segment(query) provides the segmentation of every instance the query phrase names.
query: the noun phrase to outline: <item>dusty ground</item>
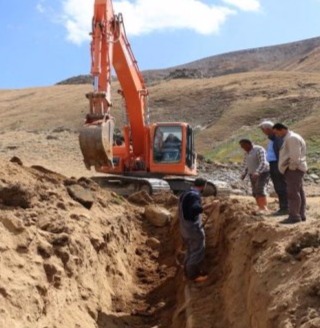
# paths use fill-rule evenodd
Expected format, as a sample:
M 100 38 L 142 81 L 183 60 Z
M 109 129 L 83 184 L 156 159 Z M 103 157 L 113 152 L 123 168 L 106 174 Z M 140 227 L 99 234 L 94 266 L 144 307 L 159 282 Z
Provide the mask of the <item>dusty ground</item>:
M 78 140 L 78 133 L 63 129 L 61 130 L 44 132 L 40 131 L 4 131 L 0 134 L 1 138 L 0 143 L 0 158 L 8 160 L 15 156 L 19 157 L 26 166 L 36 165 L 40 165 L 54 171 L 70 177 L 73 176 L 77 177 L 94 175 L 95 172 L 87 170 L 84 166 Z
M 211 216 L 206 227 L 207 241 L 206 267 L 209 274 L 209 281 L 196 285 L 185 281 L 176 257 L 181 246 L 176 218 L 176 198 L 167 194 L 156 196 L 151 199 L 140 194 L 130 202 L 115 194 L 101 189 L 93 182 L 85 178 L 71 179 L 38 166 L 31 168 L 0 160 L 0 235 L 0 326 L 18 328 L 70 328 L 78 327 L 85 328 L 137 328 L 228 327 L 233 328 L 320 327 L 320 297 L 319 272 L 320 244 L 319 197 L 308 198 L 308 222 L 293 226 L 279 225 L 280 218 L 254 216 L 254 206 L 251 198 L 235 196 L 230 199 L 221 199 L 221 205 Z M 161 228 L 149 223 L 144 214 L 146 205 L 167 209 L 170 213 L 170 222 Z M 275 209 L 275 201 L 270 198 L 270 206 Z M 212 197 L 203 202 L 212 202 Z
M 157 312 L 165 307 L 164 312 L 172 312 L 175 299 L 175 286 L 172 282 L 175 278 L 177 272 L 173 254 L 168 254 L 167 247 L 173 247 L 168 234 L 169 226 L 159 229 L 153 228 L 143 217 L 143 208 L 129 203 L 117 195 L 100 189 L 95 183 L 83 178 L 79 181 L 67 178 L 39 167 L 35 168 L 25 168 L 20 165 L 1 161 L 0 205 L 1 209 L 0 224 L 1 237 L 0 246 L 0 327 L 42 327 L 151 327 L 160 320 Z M 170 315 L 165 315 L 161 321 L 163 327 L 169 326 Z M 171 288 L 171 293 L 163 292 L 167 288 Z M 151 235 L 156 241 L 150 242 Z

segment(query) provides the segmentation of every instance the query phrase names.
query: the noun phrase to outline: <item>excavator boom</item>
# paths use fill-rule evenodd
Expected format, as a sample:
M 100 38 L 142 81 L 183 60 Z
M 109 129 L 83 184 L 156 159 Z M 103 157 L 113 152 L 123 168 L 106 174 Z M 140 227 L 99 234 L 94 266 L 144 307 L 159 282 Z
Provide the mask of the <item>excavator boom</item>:
M 184 122 L 174 122 L 150 123 L 148 119 L 149 115 L 147 105 L 148 92 L 127 38 L 121 14 L 115 15 L 111 0 L 95 0 L 92 24 L 91 59 L 91 74 L 93 78 L 93 91 L 86 95 L 89 100 L 89 112 L 86 117 L 84 125 L 80 132 L 79 141 L 85 164 L 89 170 L 93 165 L 95 170 L 107 174 L 105 180 L 112 182 L 119 182 L 126 187 L 133 186 L 133 190 L 146 190 L 151 193 L 155 191 L 172 189 L 177 192 L 187 189 L 192 183 L 192 178 L 187 176 L 196 176 L 196 154 L 194 150 L 194 140 L 193 131 L 190 125 Z M 118 92 L 123 97 L 128 124 L 123 126 L 121 135 L 114 139 L 114 121 L 111 115 L 112 104 L 111 95 L 111 74 L 114 69 L 121 87 Z

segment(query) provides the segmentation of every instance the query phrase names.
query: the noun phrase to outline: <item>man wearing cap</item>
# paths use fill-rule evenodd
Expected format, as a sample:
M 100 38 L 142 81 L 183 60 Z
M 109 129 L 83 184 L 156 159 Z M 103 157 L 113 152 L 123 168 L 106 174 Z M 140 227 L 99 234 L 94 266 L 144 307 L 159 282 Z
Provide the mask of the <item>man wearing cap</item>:
M 209 204 L 206 206 L 202 206 L 201 196 L 206 184 L 206 180 L 202 178 L 197 178 L 194 182 L 194 186 L 180 196 L 179 201 L 179 218 L 181 234 L 186 247 L 186 250 L 184 262 L 184 272 L 187 279 L 197 282 L 205 281 L 207 277 L 201 270 L 201 265 L 205 256 L 205 234 L 201 217 L 201 213 L 206 212 L 210 207 L 212 208 L 213 204 Z
M 288 204 L 286 188 L 286 184 L 284 176 L 279 170 L 278 166 L 279 156 L 279 152 L 281 147 L 283 143 L 283 138 L 276 136 L 273 130 L 274 123 L 271 121 L 264 121 L 258 125 L 263 133 L 267 136 L 269 140 L 266 151 L 266 156 L 270 166 L 270 176 L 274 186 L 275 191 L 278 197 L 279 203 L 279 209 L 272 214 L 275 216 L 279 216 L 288 214 Z
M 274 132 L 278 137 L 282 137 L 284 141 L 279 154 L 279 170 L 285 177 L 287 188 L 288 205 L 289 217 L 280 222 L 286 224 L 294 224 L 302 221 L 306 221 L 306 199 L 303 187 L 303 179 L 304 175 L 307 171 L 306 152 L 306 144 L 303 138 L 298 134 L 288 129 L 288 127 L 281 123 L 276 123 L 273 127 Z

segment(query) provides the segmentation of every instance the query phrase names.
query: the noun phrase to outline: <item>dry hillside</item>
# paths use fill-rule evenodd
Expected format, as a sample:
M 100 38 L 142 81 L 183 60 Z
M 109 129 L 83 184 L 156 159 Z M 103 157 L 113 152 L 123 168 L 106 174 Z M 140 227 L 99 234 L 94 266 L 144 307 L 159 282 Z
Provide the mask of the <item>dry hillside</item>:
M 214 160 L 225 161 L 238 159 L 241 155 L 236 142 L 240 137 L 251 137 L 259 142 L 264 139 L 256 126 L 262 118 L 266 118 L 289 123 L 291 128 L 302 134 L 308 140 L 310 164 L 316 163 L 319 158 L 318 146 L 320 145 L 319 127 L 320 121 L 320 73 L 282 72 L 251 72 L 205 79 L 175 79 L 161 82 L 149 87 L 150 95 L 149 104 L 151 121 L 186 121 L 198 130 L 196 137 L 197 151 Z M 82 167 L 77 138 L 77 130 L 81 126 L 88 107 L 87 99 L 83 96 L 91 89 L 91 85 L 61 85 L 52 87 L 16 90 L 0 90 L 0 119 L 2 154 L 17 155 L 25 162 L 32 164 L 34 153 L 44 148 L 49 153 L 43 156 L 53 163 L 65 160 L 65 156 L 61 152 L 61 143 L 68 149 L 74 169 Z M 121 128 L 124 118 L 124 112 L 119 96 L 115 93 L 113 113 L 116 118 L 117 126 Z M 118 85 L 114 82 L 114 90 L 118 90 Z M 21 138 L 24 146 L 17 140 Z M 49 165 L 45 161 L 40 164 Z
M 265 142 L 256 126 L 261 119 L 267 118 L 288 123 L 294 129 L 303 135 L 308 141 L 310 165 L 318 165 L 320 140 L 319 134 L 320 88 L 320 72 L 319 67 L 320 37 L 282 45 L 246 50 L 210 57 L 177 67 L 157 71 L 157 75 L 149 75 L 153 72 L 143 72 L 149 84 L 150 97 L 149 102 L 151 121 L 186 121 L 198 130 L 196 138 L 197 151 L 211 159 L 221 161 L 238 160 L 240 155 L 237 144 L 238 137 L 250 137 L 259 142 Z M 15 152 L 28 164 L 33 152 L 45 144 L 50 151 L 48 155 L 55 162 L 65 157 L 58 152 L 62 139 L 74 161 L 71 165 L 81 162 L 77 144 L 77 132 L 88 109 L 88 103 L 84 93 L 93 90 L 90 84 L 78 85 L 72 84 L 87 81 L 83 75 L 78 78 L 72 78 L 65 84 L 50 87 L 16 90 L 0 90 L 0 125 L 2 136 L 2 154 L 8 152 L 12 156 L 16 141 L 12 136 L 17 131 L 22 131 L 22 139 L 29 143 Z M 119 86 L 115 81 L 112 88 L 114 105 L 112 113 L 116 118 L 120 129 L 124 120 L 124 109 L 117 93 Z M 33 148 L 28 148 L 31 143 Z
M 319 59 L 320 47 L 320 37 L 278 45 L 242 50 L 208 57 L 178 66 L 172 67 L 166 69 L 150 70 L 143 71 L 143 75 L 149 84 L 153 84 L 155 81 L 179 78 L 208 78 L 231 74 L 256 71 L 285 71 L 316 72 L 320 71 Z M 91 80 L 89 75 L 80 75 L 60 82 L 57 84 L 77 84 L 90 83 Z

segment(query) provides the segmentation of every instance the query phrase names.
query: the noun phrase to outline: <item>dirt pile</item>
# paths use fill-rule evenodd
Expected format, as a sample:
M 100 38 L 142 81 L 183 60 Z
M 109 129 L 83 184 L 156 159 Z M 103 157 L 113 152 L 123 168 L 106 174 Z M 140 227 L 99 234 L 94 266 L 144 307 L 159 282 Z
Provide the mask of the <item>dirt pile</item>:
M 319 264 L 320 256 L 320 222 L 310 218 L 307 223 L 293 226 L 285 226 L 278 223 L 279 219 L 267 217 L 263 218 L 252 216 L 252 205 L 244 200 L 234 199 L 221 204 L 220 213 L 207 228 L 207 256 L 209 272 L 209 280 L 201 285 L 187 285 L 184 291 L 186 298 L 186 327 L 243 328 L 289 328 L 298 327 L 303 328 L 320 327 L 320 284 L 319 280 L 320 274 Z
M 152 227 L 143 219 L 143 208 L 130 204 L 120 196 L 103 190 L 91 180 L 84 178 L 78 179 L 69 179 L 40 167 L 28 168 L 9 162 L 0 162 L 0 236 L 0 327 L 21 328 L 37 327 L 41 328 L 108 327 L 150 327 L 159 320 L 157 311 L 170 311 L 163 309 L 171 301 L 161 292 L 163 284 L 168 286 L 176 272 L 174 261 L 162 260 L 168 258 L 165 247 L 161 250 L 161 240 L 166 241 L 169 227 L 162 228 L 153 234 L 154 241 L 150 239 Z M 92 203 L 88 207 L 88 198 Z M 156 290 L 155 296 L 150 293 Z
M 118 195 L 102 189 L 92 180 L 85 178 L 67 178 L 39 166 L 28 168 L 15 159 L 15 163 L 0 161 L 0 327 L 25 328 L 148 328 L 219 327 L 238 328 L 305 328 L 320 327 L 320 287 L 319 278 L 320 240 L 317 198 L 310 204 L 308 222 L 293 226 L 283 226 L 278 223 L 279 219 L 255 216 L 252 201 L 245 197 L 234 199 L 221 199 L 219 208 L 212 214 L 206 226 L 207 246 L 206 267 L 210 277 L 205 283 L 196 284 L 185 281 L 177 257 L 182 247 L 177 220 L 177 198 L 169 193 L 151 197 L 144 193 L 131 195 L 130 202 Z M 148 216 L 154 211 L 160 213 L 159 220 L 165 218 L 165 224 L 155 226 Z M 204 198 L 204 203 L 212 202 L 214 198 Z

